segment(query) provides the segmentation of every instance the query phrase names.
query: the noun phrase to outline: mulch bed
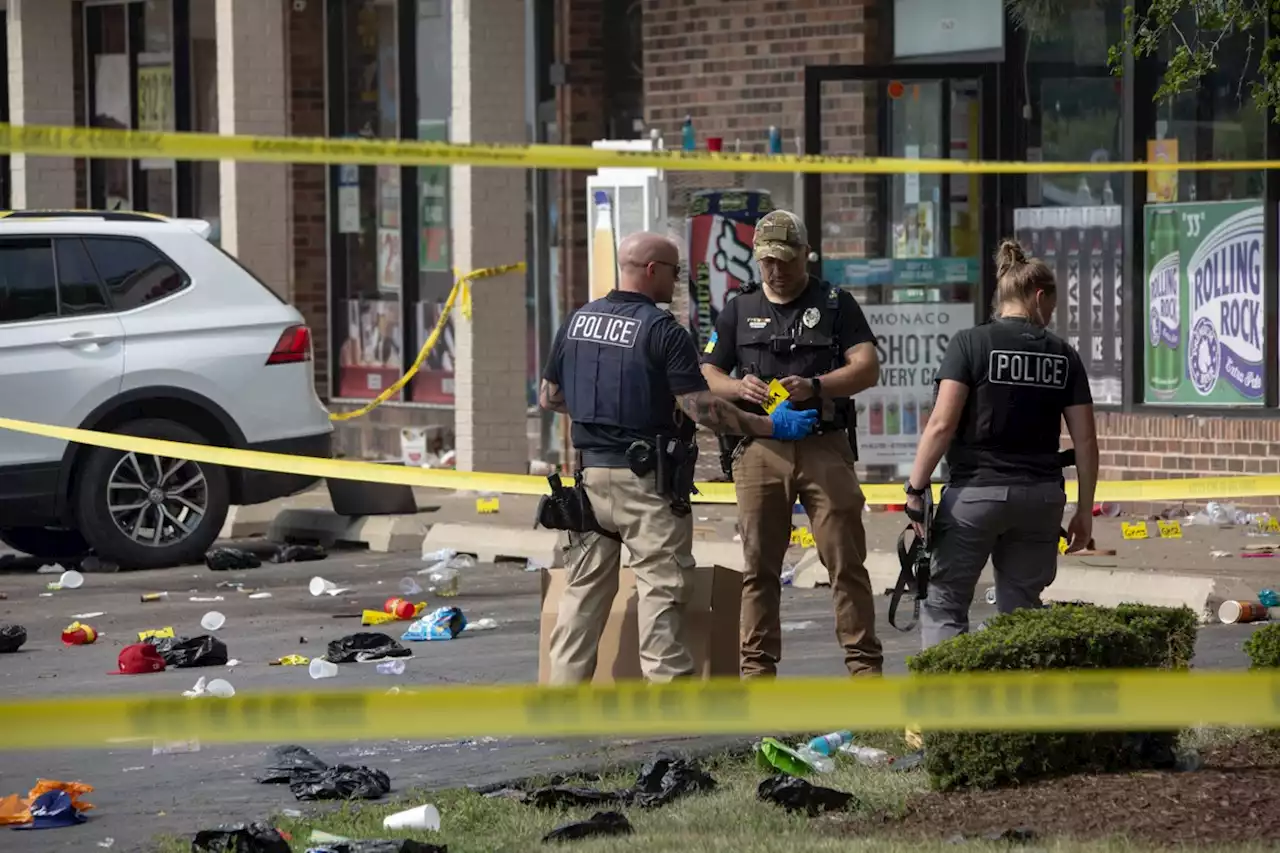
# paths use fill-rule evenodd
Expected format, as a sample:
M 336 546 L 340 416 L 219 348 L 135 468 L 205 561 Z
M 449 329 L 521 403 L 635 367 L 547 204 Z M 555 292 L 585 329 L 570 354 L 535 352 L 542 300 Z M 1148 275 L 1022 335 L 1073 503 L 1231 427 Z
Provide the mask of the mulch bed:
M 993 837 L 1019 829 L 1031 830 L 1035 838 L 1066 837 L 1085 840 L 1120 837 L 1161 846 L 1172 844 L 1201 845 L 1234 844 L 1280 840 L 1280 752 L 1252 738 L 1204 753 L 1204 769 L 1191 772 L 1147 772 L 1118 775 L 1077 776 L 1048 780 L 1013 789 L 924 794 L 912 800 L 904 818 L 846 823 L 840 828 L 851 834 L 883 834 L 898 838 L 944 839 Z

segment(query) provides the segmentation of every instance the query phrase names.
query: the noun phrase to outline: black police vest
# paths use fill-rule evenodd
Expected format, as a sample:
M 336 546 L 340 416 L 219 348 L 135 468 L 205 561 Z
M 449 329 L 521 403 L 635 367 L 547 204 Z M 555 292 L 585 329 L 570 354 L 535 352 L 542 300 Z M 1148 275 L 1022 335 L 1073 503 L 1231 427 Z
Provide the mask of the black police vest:
M 946 456 L 955 480 L 982 473 L 1023 474 L 1034 480 L 1054 480 L 1062 478 L 1059 451 L 1062 413 L 1068 404 L 1072 365 L 1069 345 L 1053 333 L 1021 320 L 995 320 L 974 329 L 972 356 L 978 363 L 970 365 L 977 382 L 967 398 L 960 425 Z
M 789 376 L 812 377 L 827 373 L 844 364 L 843 349 L 838 338 L 839 306 L 839 288 L 812 278 L 806 290 L 795 302 L 783 307 L 794 315 L 788 328 L 778 328 L 777 313 L 760 286 L 735 298 L 737 314 L 736 343 L 736 361 L 741 375 L 754 374 L 767 383 L 772 379 Z M 794 405 L 796 409 L 817 408 L 821 400 L 811 399 Z M 846 417 L 847 401 L 837 401 L 837 420 Z M 740 404 L 743 408 L 762 413 L 762 408 L 749 404 Z M 815 319 L 812 325 L 805 322 L 806 317 Z
M 587 304 L 569 318 L 563 343 L 561 375 L 566 406 L 572 420 L 578 423 L 617 427 L 649 435 L 673 434 L 675 403 L 664 367 L 654 363 L 650 356 L 649 337 L 655 324 L 670 316 L 651 301 L 602 299 Z

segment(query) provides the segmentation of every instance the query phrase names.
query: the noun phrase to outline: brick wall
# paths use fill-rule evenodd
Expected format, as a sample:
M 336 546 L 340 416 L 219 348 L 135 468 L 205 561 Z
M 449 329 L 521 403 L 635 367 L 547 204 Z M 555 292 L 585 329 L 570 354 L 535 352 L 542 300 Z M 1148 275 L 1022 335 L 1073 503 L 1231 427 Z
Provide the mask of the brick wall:
M 292 300 L 312 330 L 317 390 L 323 400 L 329 398 L 328 356 L 330 348 L 328 309 L 328 284 L 326 166 L 305 164 L 289 166 L 292 262 L 290 271 Z M 289 130 L 290 136 L 326 136 L 324 4 L 310 2 L 301 10 L 293 8 L 290 0 L 281 0 L 288 4 L 287 55 Z

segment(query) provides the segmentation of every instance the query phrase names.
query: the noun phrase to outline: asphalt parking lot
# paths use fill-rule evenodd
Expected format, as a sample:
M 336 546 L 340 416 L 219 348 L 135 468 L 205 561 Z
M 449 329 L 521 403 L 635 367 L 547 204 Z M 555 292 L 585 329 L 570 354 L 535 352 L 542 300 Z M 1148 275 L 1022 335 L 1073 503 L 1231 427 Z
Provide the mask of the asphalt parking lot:
M 64 697 L 66 713 L 48 725 L 74 727 L 77 697 L 141 692 L 179 695 L 201 676 L 225 678 L 243 695 L 258 689 L 301 690 L 469 683 L 513 683 L 537 681 L 540 579 L 516 564 L 480 565 L 463 573 L 458 597 L 427 601 L 457 605 L 472 622 L 487 617 L 497 621 L 496 629 L 469 633 L 447 642 L 416 643 L 403 676 L 381 675 L 373 665 L 345 664 L 336 678 L 313 682 L 305 667 L 268 666 L 268 662 L 289 654 L 318 656 L 330 641 L 359 629 L 359 618 L 334 618 L 380 608 L 386 598 L 398 595 L 401 580 L 425 568 L 417 554 L 385 555 L 347 551 L 313 563 L 274 565 L 239 572 L 213 572 L 202 566 L 157 571 L 86 575 L 83 588 L 49 593 L 45 586 L 59 575 L 34 574 L 31 566 L 0 565 L 0 624 L 24 624 L 30 639 L 18 654 L 0 656 L 0 680 L 7 696 Z M 204 746 L 199 752 L 153 755 L 149 745 L 94 750 L 23 750 L 0 754 L 0 795 L 26 792 L 38 778 L 85 781 L 96 788 L 86 799 L 96 806 L 83 826 L 40 832 L 6 832 L 0 848 L 9 851 L 84 851 L 111 837 L 114 851 L 143 849 L 158 833 L 187 834 L 216 823 L 262 817 L 277 809 L 301 807 L 284 786 L 260 786 L 252 780 L 268 753 L 266 744 Z M 563 771 L 606 760 L 640 756 L 657 749 L 657 742 L 545 741 L 488 738 L 479 732 L 474 740 L 417 742 L 373 739 L 346 743 L 302 743 L 327 760 L 375 766 L 391 774 L 394 796 L 416 787 L 438 788 L 490 782 L 534 773 Z M 217 633 L 239 664 L 229 668 L 178 669 L 144 676 L 114 677 L 117 655 L 140 631 L 172 626 L 179 635 L 201 635 L 200 618 L 211 609 L 225 614 L 227 623 Z M 787 589 L 784 594 L 785 648 L 781 676 L 839 676 L 845 672 L 834 636 L 829 590 Z M 1216 626 L 1202 629 L 1196 665 L 1242 669 L 1246 662 L 1240 648 L 1251 626 Z M 918 649 L 918 633 L 901 633 L 888 626 L 880 607 L 888 673 L 904 672 L 906 656 Z M 103 613 L 85 620 L 101 633 L 95 645 L 63 646 L 59 634 L 79 613 Z M 306 586 L 317 575 L 351 590 L 341 596 L 312 596 Z M 262 600 L 217 584 L 230 581 L 272 596 Z M 166 600 L 143 603 L 141 595 L 167 591 Z M 992 614 L 983 604 L 974 610 L 975 621 Z

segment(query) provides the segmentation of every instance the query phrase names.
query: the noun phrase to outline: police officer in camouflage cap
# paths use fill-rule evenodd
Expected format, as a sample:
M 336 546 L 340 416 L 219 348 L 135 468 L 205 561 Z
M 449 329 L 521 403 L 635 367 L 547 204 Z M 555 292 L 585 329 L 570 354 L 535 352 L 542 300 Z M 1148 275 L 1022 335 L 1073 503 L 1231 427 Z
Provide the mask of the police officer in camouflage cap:
M 744 677 L 774 676 L 781 657 L 780 597 L 782 564 L 791 538 L 792 509 L 797 497 L 808 514 L 820 559 L 830 573 L 835 605 L 837 637 L 844 648 L 846 666 L 852 675 L 880 674 L 883 650 L 876 635 L 874 598 L 865 564 L 866 539 L 862 516 L 866 502 L 856 475 L 851 397 L 879 382 L 879 360 L 875 338 L 859 305 L 849 293 L 808 274 L 809 239 L 805 225 L 795 213 L 775 209 L 756 223 L 753 249 L 764 281 L 728 302 L 704 351 L 701 368 L 712 392 L 749 412 L 763 414 L 771 403 L 770 382 L 780 383 L 794 409 L 819 411 L 819 422 L 813 434 L 794 443 L 750 436 L 739 442 L 732 465 L 745 558 L 741 620 L 741 666 Z

